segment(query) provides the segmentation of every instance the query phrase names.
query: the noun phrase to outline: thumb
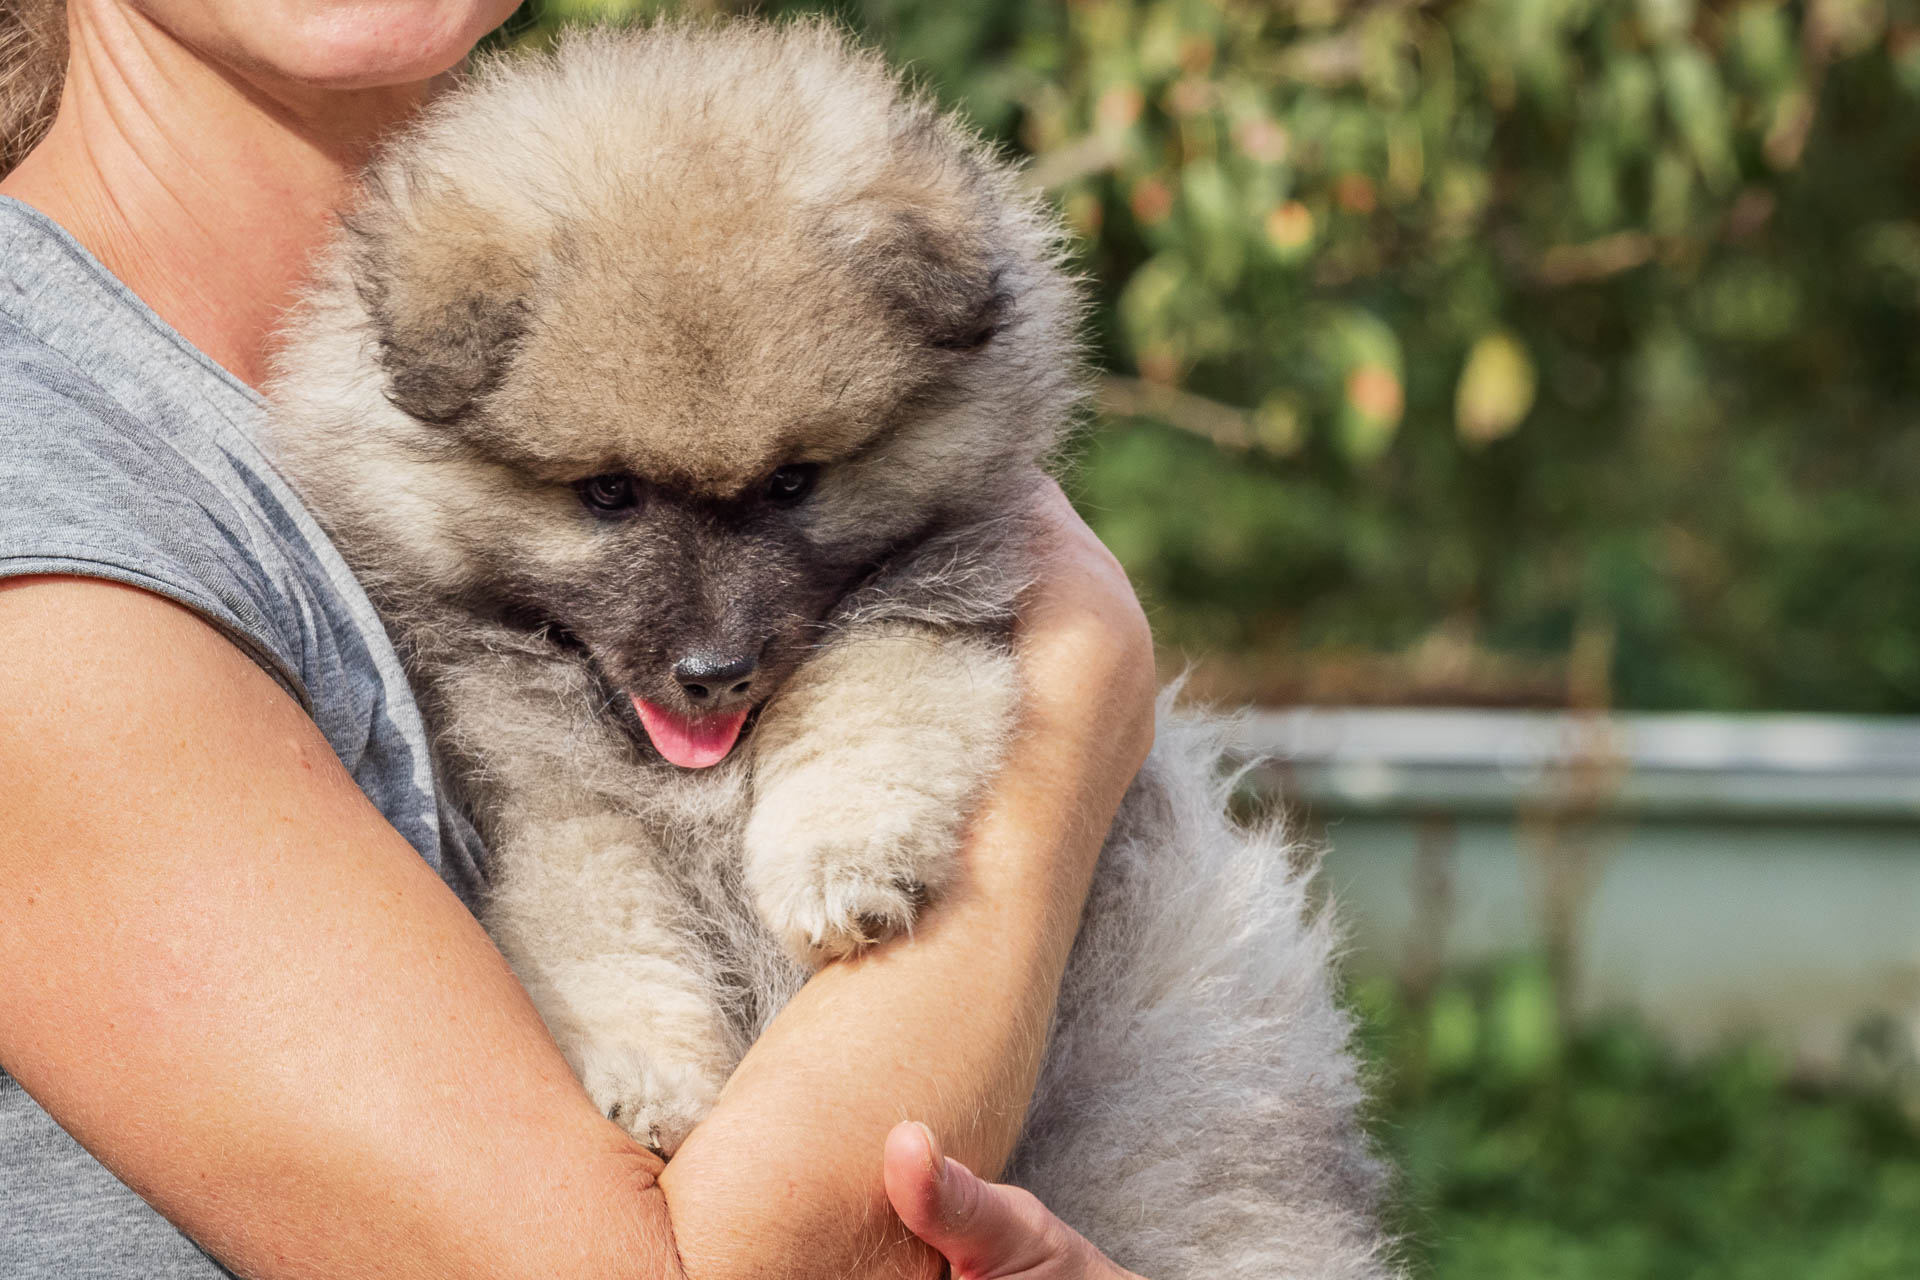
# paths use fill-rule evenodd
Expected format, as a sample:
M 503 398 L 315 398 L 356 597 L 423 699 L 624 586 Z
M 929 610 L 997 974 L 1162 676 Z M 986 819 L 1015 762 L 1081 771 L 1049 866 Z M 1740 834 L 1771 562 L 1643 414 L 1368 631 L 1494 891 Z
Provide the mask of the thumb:
M 889 1200 L 906 1227 L 948 1259 L 955 1280 L 994 1280 L 1061 1265 L 1076 1241 L 1070 1232 L 1030 1194 L 1020 1189 L 986 1183 L 957 1161 L 944 1157 L 930 1129 L 916 1122 L 903 1122 L 890 1132 L 885 1147 L 884 1176 Z

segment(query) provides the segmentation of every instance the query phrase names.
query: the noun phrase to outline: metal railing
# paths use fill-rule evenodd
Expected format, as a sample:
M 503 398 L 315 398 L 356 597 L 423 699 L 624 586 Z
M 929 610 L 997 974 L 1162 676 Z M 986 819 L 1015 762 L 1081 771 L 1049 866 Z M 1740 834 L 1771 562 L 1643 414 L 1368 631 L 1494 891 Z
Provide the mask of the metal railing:
M 1347 810 L 1378 812 L 1509 812 L 1574 789 L 1596 809 L 1625 815 L 1878 820 L 1920 819 L 1920 719 L 1874 719 L 1813 715 L 1628 714 L 1594 715 L 1554 712 L 1404 709 L 1304 709 L 1249 713 L 1241 723 L 1238 749 L 1264 762 L 1254 775 L 1293 800 Z

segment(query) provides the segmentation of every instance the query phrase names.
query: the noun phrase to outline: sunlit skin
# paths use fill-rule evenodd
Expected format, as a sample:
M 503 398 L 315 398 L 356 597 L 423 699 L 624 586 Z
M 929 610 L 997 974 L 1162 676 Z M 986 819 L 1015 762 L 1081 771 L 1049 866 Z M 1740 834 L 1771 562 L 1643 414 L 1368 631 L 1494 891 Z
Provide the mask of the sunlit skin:
M 997 1169 L 1017 1134 L 1055 992 L 1105 828 L 1151 739 L 1153 670 L 1146 625 L 1120 569 L 1055 492 L 1043 513 L 1045 566 L 1024 608 L 1019 645 L 1029 694 L 1022 736 L 969 838 L 967 882 L 906 941 L 823 971 L 755 1045 L 708 1120 L 666 1168 L 592 1109 L 477 922 L 363 797 L 293 700 L 202 619 L 154 596 L 92 579 L 30 578 L 0 581 L 0 775 L 8 778 L 8 822 L 0 825 L 0 880 L 13 904 L 0 935 L 0 970 L 37 979 L 0 985 L 0 1063 L 114 1172 L 229 1264 L 251 1276 L 933 1276 L 940 1264 L 891 1218 L 880 1158 L 888 1129 L 903 1116 L 921 1116 L 971 1168 Z M 56 219 L 174 328 L 242 380 L 258 385 L 269 365 L 272 331 L 368 149 L 428 98 L 438 78 L 514 6 L 508 3 L 70 0 L 70 75 L 51 134 L 0 187 Z M 1088 1251 L 1059 1276 L 1112 1274 Z
M 308 256 L 329 230 L 329 213 L 345 201 L 353 175 L 381 135 L 406 120 L 478 38 L 512 12 L 506 0 L 357 0 L 331 4 L 237 0 L 70 0 L 72 58 L 60 108 L 48 138 L 0 184 L 0 190 L 51 214 L 183 335 L 244 381 L 257 384 L 266 372 L 269 334 L 292 299 Z
M 1142 1280 L 1139 1276 L 1116 1266 L 1083 1237 L 1066 1226 L 1030 1194 L 1018 1188 L 990 1184 L 944 1153 L 935 1135 L 924 1125 L 906 1121 L 892 1129 L 886 1142 L 884 1175 L 890 1202 L 905 1224 L 947 1258 L 953 1280 Z

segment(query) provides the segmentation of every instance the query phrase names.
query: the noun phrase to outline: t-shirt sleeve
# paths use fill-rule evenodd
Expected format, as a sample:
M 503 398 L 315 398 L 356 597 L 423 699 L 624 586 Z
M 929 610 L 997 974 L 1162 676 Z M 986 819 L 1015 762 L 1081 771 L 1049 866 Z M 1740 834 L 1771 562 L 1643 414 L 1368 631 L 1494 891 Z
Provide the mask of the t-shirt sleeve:
M 276 590 L 250 545 L 258 539 L 230 477 L 197 463 L 162 432 L 138 422 L 77 372 L 37 364 L 30 369 L 0 367 L 0 577 L 45 574 L 77 575 L 126 583 L 168 598 L 196 612 L 228 637 L 310 711 L 312 705 L 298 677 L 298 638 L 274 622 Z

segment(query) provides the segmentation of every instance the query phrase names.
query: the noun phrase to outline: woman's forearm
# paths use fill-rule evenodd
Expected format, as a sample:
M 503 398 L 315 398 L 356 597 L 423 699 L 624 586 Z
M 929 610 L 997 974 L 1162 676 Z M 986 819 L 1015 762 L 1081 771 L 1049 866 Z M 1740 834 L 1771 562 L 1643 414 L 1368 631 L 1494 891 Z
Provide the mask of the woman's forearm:
M 97 1159 L 239 1274 L 269 1280 L 345 1276 L 671 1280 L 678 1274 L 653 1158 L 592 1108 L 518 985 L 471 915 L 363 796 L 303 711 L 232 644 L 184 609 L 132 588 L 90 581 L 14 579 L 0 588 L 0 901 L 0 1064 Z
M 993 846 L 994 857 L 973 857 L 968 877 L 912 935 L 859 959 L 830 966 L 810 982 L 747 1055 L 712 1114 L 678 1153 L 662 1177 L 683 1263 L 693 1280 L 735 1275 L 844 1277 L 936 1273 L 936 1259 L 893 1222 L 875 1158 L 891 1125 L 907 1115 L 925 1119 L 974 1167 L 997 1170 L 1010 1152 L 1028 1102 L 1085 882 L 1071 883 L 1103 833 L 1078 819 L 1043 778 L 1010 777 L 976 826 L 974 846 Z M 1011 883 L 1007 869 L 1051 859 L 1077 869 L 1062 879 Z

